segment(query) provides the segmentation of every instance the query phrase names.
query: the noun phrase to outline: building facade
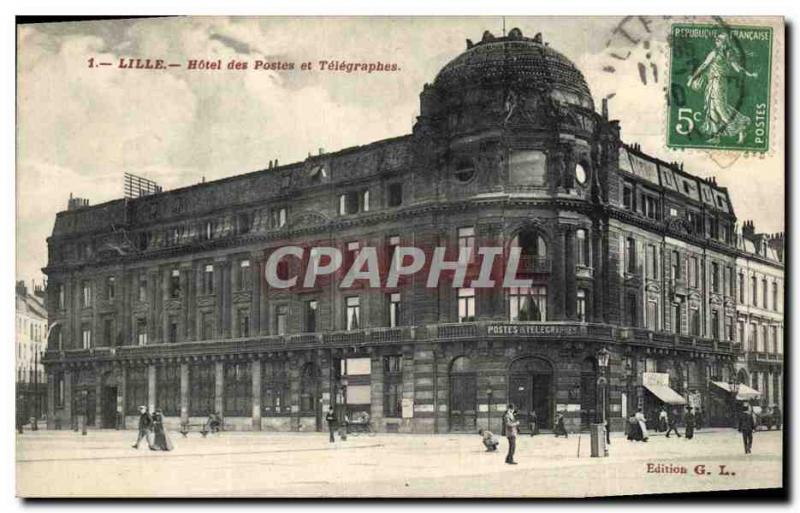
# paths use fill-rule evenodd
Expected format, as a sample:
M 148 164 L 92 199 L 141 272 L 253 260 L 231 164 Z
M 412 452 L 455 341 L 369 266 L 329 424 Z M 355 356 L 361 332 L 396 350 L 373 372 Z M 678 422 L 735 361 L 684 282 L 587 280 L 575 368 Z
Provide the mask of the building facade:
M 784 235 L 756 233 L 752 221 L 744 222 L 738 243 L 741 254 L 737 259 L 737 277 L 739 285 L 739 296 L 737 300 L 737 339 L 742 348 L 736 365 L 738 382 L 746 384 L 760 393 L 759 402 L 763 409 L 778 405 L 783 411 L 783 351 L 784 329 L 783 325 L 784 309 Z
M 32 417 L 40 418 L 46 410 L 46 375 L 42 360 L 47 346 L 48 316 L 44 304 L 44 287 L 36 286 L 31 294 L 24 281 L 18 281 L 15 288 L 16 306 L 16 335 L 15 339 L 17 415 L 26 422 Z
M 369 413 L 378 431 L 431 433 L 468 432 L 487 426 L 499 431 L 504 404 L 515 403 L 524 421 L 535 411 L 540 426 L 547 430 L 561 411 L 571 431 L 607 416 L 616 431 L 638 407 L 649 413 L 664 404 L 691 403 L 702 409 L 710 399 L 710 382 L 730 380 L 736 361 L 736 219 L 726 189 L 645 154 L 638 145 L 622 143 L 619 123 L 609 118 L 605 102 L 598 112 L 583 76 L 575 65 L 536 36 L 529 39 L 516 28 L 501 38 L 488 33 L 450 62 L 420 94 L 421 111 L 410 135 L 310 157 L 299 162 L 133 199 L 121 199 L 95 206 L 77 198 L 58 216 L 48 244 L 48 309 L 53 327 L 47 355 L 49 426 L 65 425 L 80 414 L 97 427 L 134 426 L 137 405 L 161 408 L 172 426 L 221 412 L 228 429 L 277 430 L 320 430 L 329 404 L 343 414 Z M 395 288 L 339 287 L 339 279 L 300 290 L 276 290 L 263 283 L 264 264 L 272 252 L 285 244 L 337 246 L 348 260 L 369 245 L 390 254 L 397 246 L 479 246 L 488 242 L 521 247 L 520 273 L 533 281 L 530 287 L 504 289 L 454 288 L 444 281 L 432 289 L 416 278 Z M 598 357 L 603 351 L 611 352 L 607 367 Z

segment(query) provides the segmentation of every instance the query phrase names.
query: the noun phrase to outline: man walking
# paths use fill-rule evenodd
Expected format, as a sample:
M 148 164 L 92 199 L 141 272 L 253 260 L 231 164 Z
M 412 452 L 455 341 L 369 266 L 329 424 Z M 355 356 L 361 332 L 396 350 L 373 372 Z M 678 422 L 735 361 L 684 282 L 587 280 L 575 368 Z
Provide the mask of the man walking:
M 667 439 L 670 435 L 670 432 L 674 431 L 678 438 L 682 436 L 679 432 L 677 426 L 677 420 L 678 415 L 676 410 L 673 410 L 672 415 L 668 417 L 668 428 L 666 432 Z
M 687 440 L 691 440 L 693 437 L 695 426 L 695 416 L 692 411 L 692 407 L 688 405 L 687 412 L 684 417 L 685 427 L 685 434 Z
M 328 424 L 329 430 L 329 436 L 330 434 L 329 442 L 331 443 L 335 442 L 334 434 L 337 426 L 336 418 L 333 406 L 330 406 L 326 415 L 326 420 Z
M 515 414 L 515 407 L 513 404 L 509 404 L 503 418 L 504 420 L 505 432 L 509 445 L 507 456 L 505 462 L 508 464 L 516 465 L 518 463 L 514 461 L 514 456 L 519 423 L 516 419 Z
M 153 421 L 152 417 L 149 413 L 146 406 L 139 406 L 140 415 L 138 429 L 138 437 L 135 444 L 132 447 L 137 450 L 143 437 L 147 443 L 149 448 L 153 448 L 150 438 L 153 426 Z
M 739 417 L 738 429 L 742 433 L 742 437 L 745 451 L 745 454 L 750 454 L 751 452 L 753 437 L 753 432 L 755 425 L 753 414 L 746 405 L 742 410 Z

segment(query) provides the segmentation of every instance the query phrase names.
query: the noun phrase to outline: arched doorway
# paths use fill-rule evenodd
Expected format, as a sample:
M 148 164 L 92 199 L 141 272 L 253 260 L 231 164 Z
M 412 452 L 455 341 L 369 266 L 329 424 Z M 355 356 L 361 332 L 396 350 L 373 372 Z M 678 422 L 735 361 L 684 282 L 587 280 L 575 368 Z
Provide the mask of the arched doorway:
M 451 365 L 449 374 L 450 378 L 450 397 L 449 420 L 450 431 L 474 431 L 476 427 L 477 407 L 477 374 L 472 360 L 465 356 L 455 358 Z
M 533 415 L 535 411 L 537 424 L 541 428 L 549 429 L 552 425 L 553 400 L 553 370 L 551 364 L 545 360 L 535 357 L 527 357 L 513 361 L 510 367 L 508 380 L 509 388 L 509 402 L 514 404 L 519 412 L 517 418 L 520 422 L 520 429 L 524 432 L 529 432 Z
M 598 370 L 597 361 L 591 357 L 587 357 L 582 363 L 580 389 L 581 415 L 581 427 L 588 429 L 591 423 L 598 422 L 597 395 L 597 388 Z

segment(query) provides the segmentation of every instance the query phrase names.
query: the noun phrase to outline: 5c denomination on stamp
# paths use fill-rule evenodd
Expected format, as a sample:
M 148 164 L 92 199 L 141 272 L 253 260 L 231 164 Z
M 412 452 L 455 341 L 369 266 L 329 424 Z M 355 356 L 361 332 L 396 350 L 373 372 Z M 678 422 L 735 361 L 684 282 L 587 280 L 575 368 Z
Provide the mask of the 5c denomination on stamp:
M 766 152 L 769 148 L 771 59 L 772 55 L 772 31 L 771 27 L 732 26 L 721 24 L 674 24 L 671 30 L 670 94 L 667 139 L 668 146 L 675 148 L 698 148 Z

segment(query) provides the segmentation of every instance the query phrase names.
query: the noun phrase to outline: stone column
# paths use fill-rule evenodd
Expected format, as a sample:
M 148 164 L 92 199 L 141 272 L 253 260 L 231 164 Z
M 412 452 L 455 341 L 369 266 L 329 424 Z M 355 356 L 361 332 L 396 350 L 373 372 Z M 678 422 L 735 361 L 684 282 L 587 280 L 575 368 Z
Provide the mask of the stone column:
M 72 370 L 64 370 L 64 397 L 63 410 L 64 418 L 61 426 L 66 429 L 71 429 L 72 415 Z
M 374 422 L 374 427 L 383 426 L 384 410 L 383 402 L 384 400 L 384 373 L 382 357 L 380 354 L 371 354 L 371 368 L 370 385 L 371 409 L 370 414 Z M 327 411 L 327 405 L 323 405 L 324 407 L 323 411 Z
M 215 283 L 216 315 L 216 321 L 215 326 L 218 339 L 219 338 L 225 338 L 224 335 L 225 307 L 224 282 L 223 275 L 224 261 L 216 261 L 213 263 L 215 272 L 214 279 Z
M 156 369 L 155 365 L 151 364 L 148 367 L 148 407 L 150 412 L 154 412 L 156 405 Z
M 47 429 L 55 429 L 54 419 L 55 421 L 55 406 L 56 394 L 57 392 L 55 388 L 55 374 L 51 373 L 47 373 L 47 401 L 46 405 L 47 419 Z
M 223 330 L 222 334 L 223 338 L 228 339 L 232 337 L 232 284 L 232 263 L 227 259 L 222 265 L 223 289 Z
M 180 413 L 181 423 L 188 423 L 189 419 L 189 367 L 188 363 L 180 363 Z
M 168 342 L 169 324 L 169 316 L 166 310 L 166 306 L 171 298 L 170 289 L 170 285 L 172 269 L 168 268 L 162 271 L 161 276 L 162 293 L 161 300 L 161 307 L 158 311 L 159 318 L 158 329 L 159 331 L 158 340 L 162 342 Z
M 253 430 L 257 431 L 261 431 L 261 414 L 262 410 L 261 403 L 261 395 L 262 369 L 261 360 L 256 359 L 251 362 L 252 395 L 252 420 Z
M 181 304 L 181 316 L 178 333 L 178 341 L 181 342 L 190 340 L 189 336 L 191 323 L 191 319 L 189 313 L 191 307 L 190 298 L 191 269 L 188 265 L 183 265 L 180 270 Z
M 156 343 L 157 333 L 156 324 L 160 310 L 159 306 L 161 295 L 161 290 L 158 270 L 149 272 L 148 282 L 150 303 L 148 313 L 148 344 Z
M 99 369 L 95 369 L 95 426 L 99 428 L 106 428 L 115 427 L 105 425 L 105 420 L 103 417 L 103 401 L 102 374 Z
M 299 427 L 300 401 L 300 378 L 301 380 L 300 367 L 306 362 L 302 362 L 295 356 L 290 356 L 288 361 L 289 393 L 289 397 L 291 421 L 291 431 L 298 431 Z
M 215 411 L 219 412 L 224 418 L 224 365 L 223 361 L 215 361 L 215 398 L 214 405 Z
M 575 244 L 576 238 L 574 229 L 570 227 L 564 230 L 564 268 L 563 281 L 565 285 L 564 292 L 564 299 L 565 306 L 562 319 L 576 319 L 577 286 L 576 275 Z
M 250 316 L 250 336 L 257 336 L 260 332 L 260 321 L 261 281 L 261 253 L 253 253 L 251 256 L 251 281 L 250 285 L 251 291 Z

